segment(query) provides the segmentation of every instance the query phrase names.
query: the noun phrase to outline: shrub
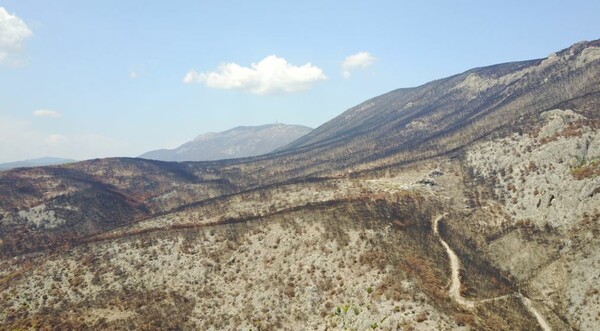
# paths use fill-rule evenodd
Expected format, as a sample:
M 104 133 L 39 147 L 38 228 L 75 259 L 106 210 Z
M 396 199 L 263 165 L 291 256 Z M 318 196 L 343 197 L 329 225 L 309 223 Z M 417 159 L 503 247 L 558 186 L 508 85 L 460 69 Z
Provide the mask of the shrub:
M 596 159 L 588 161 L 580 160 L 580 165 L 571 169 L 571 173 L 576 180 L 581 180 L 598 176 L 600 176 L 600 159 Z

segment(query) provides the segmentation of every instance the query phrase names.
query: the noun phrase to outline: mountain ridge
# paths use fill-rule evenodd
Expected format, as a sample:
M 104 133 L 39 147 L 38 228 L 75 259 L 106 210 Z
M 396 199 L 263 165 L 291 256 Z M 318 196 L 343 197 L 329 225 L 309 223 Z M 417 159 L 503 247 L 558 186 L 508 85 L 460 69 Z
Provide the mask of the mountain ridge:
M 311 131 L 313 129 L 299 125 L 289 125 L 276 123 L 256 126 L 238 126 L 228 130 L 220 132 L 211 132 L 202 134 L 174 149 L 163 149 L 151 151 L 140 155 L 139 158 L 145 158 L 166 161 L 208 161 L 225 159 L 249 157 L 268 153 L 294 140 Z

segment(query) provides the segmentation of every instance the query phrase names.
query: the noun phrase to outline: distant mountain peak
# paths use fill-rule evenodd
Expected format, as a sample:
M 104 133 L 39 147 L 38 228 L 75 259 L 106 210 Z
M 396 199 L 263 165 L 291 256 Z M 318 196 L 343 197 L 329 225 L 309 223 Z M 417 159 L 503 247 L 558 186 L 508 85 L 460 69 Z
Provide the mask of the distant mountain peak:
M 165 149 L 157 150 L 145 153 L 138 157 L 142 158 L 166 161 L 203 161 L 247 157 L 265 154 L 273 151 L 292 142 L 313 130 L 308 127 L 300 125 L 290 125 L 279 123 L 255 126 L 238 126 L 222 132 L 211 132 L 199 135 L 191 141 L 171 150 Z

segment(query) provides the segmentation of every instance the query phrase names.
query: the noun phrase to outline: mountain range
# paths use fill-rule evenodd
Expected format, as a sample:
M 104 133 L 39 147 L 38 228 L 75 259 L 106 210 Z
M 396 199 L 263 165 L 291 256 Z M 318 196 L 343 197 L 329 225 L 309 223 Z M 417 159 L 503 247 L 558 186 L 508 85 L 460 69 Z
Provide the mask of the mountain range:
M 0 164 L 0 170 L 6 170 L 15 168 L 28 167 L 46 166 L 51 165 L 56 165 L 75 162 L 77 161 L 73 159 L 60 158 L 54 157 L 41 157 L 43 158 L 30 159 L 21 161 L 9 162 Z
M 419 86 L 395 90 L 364 102 L 274 152 L 253 157 L 199 162 L 168 162 L 135 158 L 107 158 L 40 168 L 14 169 L 0 173 L 0 322 L 5 329 L 49 328 L 58 325 L 66 329 L 223 329 L 264 330 L 297 329 L 480 330 L 597 330 L 600 326 L 600 160 L 600 40 L 577 43 L 545 58 L 477 68 Z
M 247 157 L 266 154 L 286 145 L 310 132 L 311 128 L 299 125 L 272 124 L 257 126 L 241 126 L 225 131 L 217 133 L 208 133 L 200 135 L 192 141 L 185 143 L 174 149 L 164 149 L 147 152 L 139 156 L 141 158 L 166 161 L 204 161 Z

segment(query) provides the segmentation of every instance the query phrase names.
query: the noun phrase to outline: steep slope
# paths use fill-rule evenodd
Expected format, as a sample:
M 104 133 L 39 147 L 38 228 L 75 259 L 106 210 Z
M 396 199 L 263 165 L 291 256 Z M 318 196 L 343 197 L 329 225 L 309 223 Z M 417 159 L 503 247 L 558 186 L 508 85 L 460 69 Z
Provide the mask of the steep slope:
M 186 143 L 172 150 L 164 149 L 147 152 L 139 156 L 141 158 L 168 161 L 204 161 L 247 157 L 266 154 L 299 138 L 310 132 L 312 129 L 304 126 L 296 125 L 274 124 L 257 126 L 242 126 L 218 133 L 211 133 L 203 134 L 197 137 L 192 141 Z
M 432 82 L 416 88 L 400 89 L 369 100 L 351 109 L 280 150 L 281 154 L 293 159 L 303 158 L 316 160 L 312 170 L 339 169 L 369 161 L 388 159 L 388 162 L 406 162 L 443 154 L 464 146 L 499 129 L 513 130 L 516 121 L 524 117 L 536 118 L 542 111 L 556 108 L 567 102 L 581 104 L 588 103 L 587 108 L 597 106 L 600 89 L 600 40 L 583 42 L 543 59 L 503 64 L 470 70 L 464 73 Z
M 474 190 L 474 211 L 495 209 L 503 214 L 492 215 L 481 212 L 452 224 L 454 231 L 470 232 L 469 237 L 481 240 L 476 246 L 480 253 L 505 273 L 510 275 L 534 298 L 537 305 L 549 311 L 559 312 L 575 329 L 594 330 L 600 326 L 600 285 L 600 239 L 600 121 L 587 118 L 571 110 L 556 109 L 542 113 L 542 125 L 531 131 L 482 142 L 471 147 L 466 154 L 465 165 L 473 175 L 473 184 L 477 183 L 479 192 L 487 192 L 485 197 Z M 496 219 L 482 227 L 473 228 L 472 224 L 483 223 L 478 218 Z

